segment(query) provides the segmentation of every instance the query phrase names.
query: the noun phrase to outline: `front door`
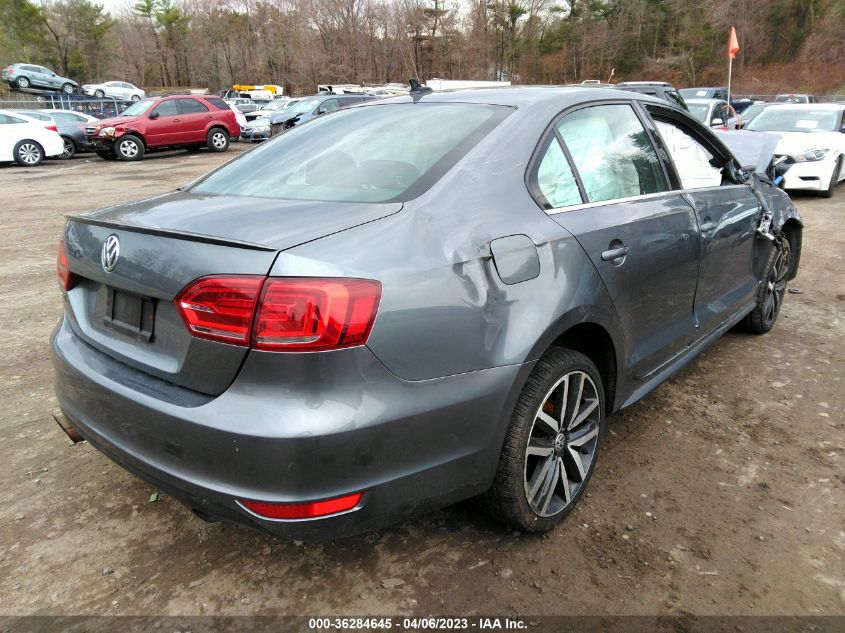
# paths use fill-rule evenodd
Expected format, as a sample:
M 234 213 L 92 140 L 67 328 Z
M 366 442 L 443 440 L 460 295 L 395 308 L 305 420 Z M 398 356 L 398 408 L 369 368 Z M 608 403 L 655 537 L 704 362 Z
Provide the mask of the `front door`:
M 155 106 L 150 113 L 146 134 L 147 145 L 151 147 L 179 144 L 182 132 L 182 120 L 178 113 L 177 100 L 173 99 L 168 99 Z
M 698 274 L 699 234 L 695 213 L 679 192 L 670 190 L 667 176 L 638 114 L 630 103 L 620 102 L 583 107 L 562 117 L 557 123 L 544 158 L 536 169 L 536 188 L 546 199 L 553 219 L 575 236 L 596 267 L 614 303 L 626 340 L 627 364 L 634 379 L 643 379 L 685 349 L 694 330 L 693 307 Z
M 679 119 L 659 117 L 660 109 L 651 107 L 661 137 L 671 158 L 686 199 L 694 209 L 699 220 L 702 240 L 702 253 L 698 288 L 695 301 L 695 319 L 702 336 L 750 305 L 756 294 L 758 283 L 753 263 L 757 229 L 762 211 L 759 201 L 749 185 L 732 183 L 725 178 L 719 152 L 704 136 L 697 133 L 692 123 L 686 125 Z

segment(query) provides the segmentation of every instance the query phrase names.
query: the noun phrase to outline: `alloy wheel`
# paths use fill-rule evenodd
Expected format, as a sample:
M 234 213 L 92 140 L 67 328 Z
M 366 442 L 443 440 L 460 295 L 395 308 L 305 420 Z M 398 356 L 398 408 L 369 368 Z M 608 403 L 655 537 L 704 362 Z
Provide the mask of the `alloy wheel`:
M 763 307 L 763 315 L 767 326 L 770 326 L 776 318 L 782 305 L 786 289 L 790 255 L 788 244 L 784 241 L 782 247 L 778 252 L 767 282 L 767 289 Z
M 586 480 L 596 456 L 601 415 L 601 405 L 596 386 L 591 378 L 583 371 L 573 371 L 563 376 L 548 392 L 536 414 L 530 433 L 525 455 L 524 488 L 527 500 L 532 510 L 541 517 L 549 517 L 558 514 L 570 503 Z
M 212 143 L 216 148 L 221 149 L 226 146 L 226 138 L 222 132 L 215 132 L 212 136 Z
M 134 158 L 138 155 L 139 151 L 139 146 L 135 141 L 131 140 L 123 140 L 119 145 L 119 150 L 121 155 L 128 159 Z
M 25 77 L 19 77 L 16 81 L 17 84 L 19 88 L 28 88 L 30 84 L 30 81 Z
M 35 165 L 41 160 L 41 151 L 38 146 L 33 143 L 23 143 L 18 150 L 19 156 L 21 161 L 29 165 Z
M 75 148 L 72 142 L 68 139 L 64 139 L 64 144 L 63 151 L 61 155 L 62 158 L 65 159 L 71 158 L 75 152 Z

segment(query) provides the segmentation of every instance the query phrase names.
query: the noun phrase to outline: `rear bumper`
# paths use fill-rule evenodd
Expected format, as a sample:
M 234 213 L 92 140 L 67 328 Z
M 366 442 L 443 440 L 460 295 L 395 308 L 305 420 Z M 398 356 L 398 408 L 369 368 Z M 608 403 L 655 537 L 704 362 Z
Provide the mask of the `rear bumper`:
M 533 364 L 509 366 L 419 382 L 403 381 L 387 371 L 366 347 L 314 354 L 279 354 L 251 352 L 235 382 L 220 397 L 205 396 L 170 385 L 123 365 L 79 339 L 65 318 L 51 338 L 56 377 L 56 393 L 63 412 L 90 443 L 117 463 L 199 512 L 235 520 L 280 536 L 320 540 L 359 533 L 484 492 L 492 480 L 507 423 L 515 399 Z M 336 516 L 311 520 L 275 521 L 260 519 L 236 504 L 236 498 L 276 502 L 299 502 L 323 499 L 361 491 L 366 494 L 356 510 Z
M 269 128 L 257 128 L 242 127 L 240 131 L 240 137 L 242 140 L 259 141 L 270 139 L 270 132 Z

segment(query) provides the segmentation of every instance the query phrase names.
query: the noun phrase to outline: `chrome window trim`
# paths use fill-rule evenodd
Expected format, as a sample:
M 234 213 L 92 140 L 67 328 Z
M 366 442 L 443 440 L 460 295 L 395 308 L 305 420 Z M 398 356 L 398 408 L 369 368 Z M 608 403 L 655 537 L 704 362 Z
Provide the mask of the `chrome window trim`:
M 599 207 L 620 203 L 638 202 L 644 200 L 656 199 L 675 195 L 694 194 L 697 192 L 703 192 L 728 189 L 733 188 L 743 188 L 748 186 L 743 184 L 730 184 L 707 187 L 684 189 L 675 189 L 667 191 L 625 197 L 579 204 L 556 208 L 557 209 L 545 209 L 546 213 L 551 216 L 570 211 Z

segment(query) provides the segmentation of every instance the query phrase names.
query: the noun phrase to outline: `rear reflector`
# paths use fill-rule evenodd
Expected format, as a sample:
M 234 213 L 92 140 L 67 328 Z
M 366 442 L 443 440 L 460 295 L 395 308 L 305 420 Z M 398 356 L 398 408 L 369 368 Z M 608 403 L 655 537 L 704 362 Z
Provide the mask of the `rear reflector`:
M 61 288 L 66 291 L 70 290 L 77 283 L 78 279 L 69 269 L 68 259 L 64 243 L 61 239 L 58 244 L 57 255 L 57 274 L 58 282 Z
M 350 495 L 319 501 L 300 503 L 270 503 L 248 500 L 238 500 L 241 505 L 262 518 L 273 519 L 288 519 L 288 520 L 313 518 L 329 516 L 350 510 L 356 507 L 361 500 L 363 493 L 355 493 Z
M 234 344 L 248 345 L 256 301 L 265 277 L 253 276 L 202 277 L 184 289 L 175 299 L 177 309 L 191 334 L 196 337 Z
M 256 349 L 274 351 L 318 351 L 365 345 L 375 319 L 381 294 L 381 284 L 374 280 L 334 278 L 268 278 L 256 276 L 202 277 L 185 288 L 175 299 L 176 308 L 193 336 L 238 345 L 253 345 Z
M 256 349 L 278 351 L 314 351 L 344 348 L 364 344 L 368 337 L 376 316 L 382 286 L 378 281 L 359 279 L 304 278 L 269 278 L 264 287 L 254 331 L 253 343 Z

